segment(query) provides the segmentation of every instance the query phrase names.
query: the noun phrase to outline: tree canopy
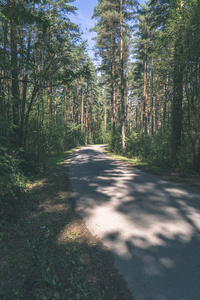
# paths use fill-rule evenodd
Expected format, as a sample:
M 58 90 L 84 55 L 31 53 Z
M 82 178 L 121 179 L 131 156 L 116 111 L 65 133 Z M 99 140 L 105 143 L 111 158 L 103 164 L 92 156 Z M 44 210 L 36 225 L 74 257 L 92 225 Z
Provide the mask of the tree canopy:
M 19 170 L 27 174 L 32 172 L 45 170 L 47 157 L 78 145 L 94 143 L 108 143 L 112 151 L 131 157 L 138 156 L 162 166 L 167 166 L 173 170 L 177 169 L 188 172 L 200 172 L 200 21 L 199 14 L 200 4 L 198 0 L 152 0 L 141 4 L 137 1 L 127 0 L 99 0 L 92 17 L 97 22 L 92 30 L 96 32 L 95 56 L 101 62 L 97 68 L 87 53 L 87 43 L 82 37 L 80 28 L 70 20 L 70 15 L 76 12 L 73 1 L 51 0 L 46 1 L 40 0 L 25 1 L 17 0 L 2 0 L 0 6 L 0 156 L 1 167 L 0 180 L 0 189 L 6 191 L 8 181 L 6 175 Z M 11 166 L 16 166 L 14 171 Z

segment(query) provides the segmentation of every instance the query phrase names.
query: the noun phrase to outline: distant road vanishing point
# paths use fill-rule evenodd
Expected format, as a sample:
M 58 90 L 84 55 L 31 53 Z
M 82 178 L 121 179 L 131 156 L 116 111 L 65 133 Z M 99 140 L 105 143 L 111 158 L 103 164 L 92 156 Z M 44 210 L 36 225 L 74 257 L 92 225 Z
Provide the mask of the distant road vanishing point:
M 79 212 L 86 221 L 87 226 L 91 233 L 100 237 L 104 243 L 114 255 L 116 259 L 115 265 L 128 283 L 128 287 L 132 290 L 134 300 L 200 300 L 200 195 L 171 184 L 153 176 L 119 162 L 105 155 L 102 151 L 104 145 L 97 145 L 82 148 L 73 154 L 70 165 L 70 178 L 74 195 L 76 199 Z

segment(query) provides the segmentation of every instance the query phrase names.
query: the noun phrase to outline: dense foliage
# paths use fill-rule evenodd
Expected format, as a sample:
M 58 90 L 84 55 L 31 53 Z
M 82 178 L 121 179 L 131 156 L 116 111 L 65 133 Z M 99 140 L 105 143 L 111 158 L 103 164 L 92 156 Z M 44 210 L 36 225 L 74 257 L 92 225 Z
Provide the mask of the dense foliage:
M 82 40 L 78 26 L 70 21 L 70 15 L 76 11 L 75 7 L 71 5 L 72 0 L 64 1 L 59 0 L 45 1 L 33 1 L 7 0 L 1 2 L 0 11 L 0 111 L 0 160 L 1 164 L 0 189 L 1 204 L 15 198 L 16 206 L 21 194 L 22 187 L 25 183 L 25 178 L 19 174 L 28 176 L 36 172 L 45 171 L 47 156 L 55 155 L 80 144 L 95 142 L 101 142 L 101 113 L 103 109 L 103 103 L 99 96 L 98 79 L 93 65 L 87 53 L 86 42 Z
M 126 139 L 126 154 L 131 157 L 136 155 L 173 170 L 177 169 L 189 172 L 200 172 L 200 83 L 199 79 L 200 73 L 200 34 L 199 1 L 174 0 L 170 1 L 154 0 L 141 4 L 134 1 L 114 1 L 101 0 L 95 8 L 93 17 L 98 21 L 94 29 L 97 33 L 96 46 L 96 52 L 101 58 L 101 68 L 104 79 L 104 89 L 111 108 L 111 130 L 112 134 L 111 147 L 116 152 L 125 152 L 119 137 L 122 126 L 122 121 L 125 117 Z M 120 6 L 122 2 L 123 28 L 123 70 L 120 55 L 121 41 Z M 120 80 L 120 72 L 123 77 L 123 88 Z M 123 106 L 120 101 L 124 92 Z
M 97 70 L 87 53 L 87 43 L 82 39 L 78 26 L 70 21 L 70 15 L 77 10 L 72 4 L 73 0 L 31 0 L 2 0 L 0 7 L 0 162 L 0 191 L 1 203 L 7 203 L 8 199 L 19 199 L 25 183 L 24 175 L 29 176 L 32 172 L 45 171 L 47 156 L 55 155 L 75 146 L 92 143 L 109 143 L 112 150 L 130 156 L 139 156 L 162 166 L 167 166 L 173 170 L 178 169 L 190 172 L 200 172 L 200 35 L 199 0 L 152 0 L 143 4 L 130 0 L 99 0 L 93 14 L 96 24 L 93 30 L 97 32 L 95 50 L 96 56 L 100 63 Z

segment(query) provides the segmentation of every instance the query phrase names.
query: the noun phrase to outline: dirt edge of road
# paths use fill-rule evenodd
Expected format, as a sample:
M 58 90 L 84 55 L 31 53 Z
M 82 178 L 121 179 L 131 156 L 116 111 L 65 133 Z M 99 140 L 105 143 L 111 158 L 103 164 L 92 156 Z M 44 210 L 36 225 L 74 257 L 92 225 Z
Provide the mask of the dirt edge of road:
M 142 164 L 138 163 L 136 159 L 129 159 L 125 157 L 109 152 L 107 149 L 103 148 L 103 150 L 104 154 L 118 161 L 127 165 L 138 169 L 142 171 L 150 174 L 160 178 L 161 179 L 169 182 L 175 185 L 177 185 L 188 189 L 192 191 L 193 192 L 200 193 L 200 175 L 196 174 L 190 174 L 178 171 L 173 171 L 165 170 L 161 168 L 153 166 L 146 164 Z
M 115 268 L 113 255 L 106 249 L 100 239 L 89 232 L 84 221 L 79 215 L 76 210 L 76 204 L 73 196 L 69 178 L 69 167 L 70 157 L 62 165 L 58 165 L 55 169 L 51 170 L 43 177 L 31 184 L 23 200 L 23 204 L 13 219 L 13 221 L 5 220 L 1 223 L 1 233 L 2 245 L 0 249 L 0 256 L 2 263 L 0 267 L 1 279 L 0 293 L 1 299 L 7 300 L 18 299 L 27 299 L 31 300 L 42 299 L 60 299 L 77 300 L 75 299 L 88 300 L 92 299 L 101 300 L 131 300 L 133 297 L 127 286 L 125 281 Z

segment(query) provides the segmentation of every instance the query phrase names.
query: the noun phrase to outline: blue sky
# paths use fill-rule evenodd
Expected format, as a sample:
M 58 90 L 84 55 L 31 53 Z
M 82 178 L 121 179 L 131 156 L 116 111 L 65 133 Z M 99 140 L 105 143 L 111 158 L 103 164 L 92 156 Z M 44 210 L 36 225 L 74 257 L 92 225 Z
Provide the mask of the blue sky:
M 91 17 L 93 13 L 94 6 L 98 4 L 98 0 L 76 0 L 71 4 L 79 9 L 76 11 L 76 16 L 72 15 L 70 17 L 71 21 L 75 23 L 80 25 L 81 29 L 83 32 L 83 38 L 88 40 L 88 44 L 89 54 L 91 58 L 94 58 L 94 54 L 92 50 L 93 45 L 94 47 L 95 41 L 91 39 L 97 34 L 94 32 L 89 32 L 89 29 L 93 27 L 96 21 L 96 20 L 91 19 Z M 145 2 L 145 0 L 140 0 L 141 4 Z
M 92 37 L 96 36 L 95 32 L 89 32 L 89 29 L 92 28 L 95 22 L 95 20 L 92 20 L 91 17 L 93 13 L 94 6 L 97 5 L 98 1 L 99 0 L 76 0 L 71 4 L 78 8 L 77 12 L 76 13 L 77 15 L 75 16 L 71 15 L 70 18 L 74 23 L 80 24 L 81 28 L 83 32 L 83 38 L 88 40 L 89 51 L 89 55 L 93 58 L 94 57 L 93 53 L 92 48 L 94 45 L 95 41 L 92 41 Z

